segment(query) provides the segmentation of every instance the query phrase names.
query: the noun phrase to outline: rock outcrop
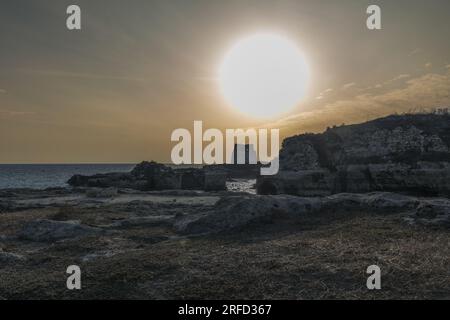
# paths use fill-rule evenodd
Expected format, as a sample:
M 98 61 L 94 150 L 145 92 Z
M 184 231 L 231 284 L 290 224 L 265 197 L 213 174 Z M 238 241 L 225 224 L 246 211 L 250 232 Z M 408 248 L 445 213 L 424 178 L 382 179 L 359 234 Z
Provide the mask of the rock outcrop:
M 135 167 L 130 173 L 115 173 L 99 174 L 91 176 L 75 175 L 67 183 L 74 187 L 117 188 L 126 188 L 144 191 L 159 190 L 173 190 L 177 189 L 188 190 L 198 190 L 217 191 L 226 189 L 226 173 L 218 169 L 216 170 L 207 168 L 203 169 L 193 168 L 176 169 L 154 162 L 142 162 Z
M 353 212 L 384 215 L 398 213 L 405 213 L 405 220 L 413 223 L 446 227 L 450 225 L 450 200 L 442 199 L 422 200 L 416 197 L 386 192 L 373 192 L 365 194 L 344 193 L 323 197 L 302 197 L 286 195 L 257 196 L 238 196 L 226 197 L 217 202 L 211 210 L 197 214 L 181 216 L 175 221 L 174 226 L 177 231 L 182 234 L 202 234 L 217 233 L 226 231 L 239 230 L 249 226 L 263 223 L 272 223 L 278 219 L 301 219 L 310 215 L 315 215 L 321 212 L 339 212 L 346 214 Z M 329 218 L 330 224 L 333 218 Z
M 132 175 L 136 181 L 142 181 L 145 190 L 153 190 L 176 189 L 180 189 L 180 176 L 171 168 L 159 163 L 153 162 L 142 162 L 135 167 L 131 172 L 131 176 Z
M 278 175 L 258 177 L 257 189 L 260 194 L 289 194 L 305 196 L 320 196 L 344 192 L 361 192 L 384 191 L 436 196 L 443 195 L 450 196 L 450 114 L 418 114 L 412 115 L 391 116 L 360 124 L 330 128 L 322 134 L 305 134 L 285 139 L 280 154 L 280 171 Z

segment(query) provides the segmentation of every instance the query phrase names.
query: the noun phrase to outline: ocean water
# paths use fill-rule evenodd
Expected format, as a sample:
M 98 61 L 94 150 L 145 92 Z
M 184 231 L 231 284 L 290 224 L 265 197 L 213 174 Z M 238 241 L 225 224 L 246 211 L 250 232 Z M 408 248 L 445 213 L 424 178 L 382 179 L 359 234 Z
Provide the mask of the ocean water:
M 0 189 L 13 188 L 24 188 L 43 189 L 51 187 L 62 187 L 67 186 L 67 182 L 74 174 L 91 175 L 99 173 L 118 172 L 127 172 L 131 171 L 135 164 L 28 164 L 24 165 L 14 164 L 0 164 Z

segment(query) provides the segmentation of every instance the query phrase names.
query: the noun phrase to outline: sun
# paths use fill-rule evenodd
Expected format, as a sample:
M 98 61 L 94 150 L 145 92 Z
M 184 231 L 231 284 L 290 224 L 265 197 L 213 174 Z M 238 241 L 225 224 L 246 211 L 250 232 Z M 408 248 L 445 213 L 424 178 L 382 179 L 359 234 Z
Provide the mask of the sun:
M 227 103 L 244 113 L 253 117 L 264 118 L 269 118 L 281 115 L 289 111 L 301 101 L 305 94 L 309 72 L 307 64 L 302 53 L 295 43 L 284 37 L 276 34 L 256 34 L 244 38 L 239 41 L 226 53 L 220 66 L 218 79 L 221 92 Z

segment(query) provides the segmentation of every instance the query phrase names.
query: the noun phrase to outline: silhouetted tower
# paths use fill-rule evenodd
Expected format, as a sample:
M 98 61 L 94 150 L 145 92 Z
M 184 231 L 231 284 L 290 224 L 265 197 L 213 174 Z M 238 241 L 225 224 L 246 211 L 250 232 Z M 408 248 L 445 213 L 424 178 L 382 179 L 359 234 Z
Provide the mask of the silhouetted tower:
M 257 164 L 257 155 L 253 145 L 251 144 L 244 144 L 246 145 L 239 144 L 235 144 L 234 146 L 233 155 L 232 153 L 233 164 Z

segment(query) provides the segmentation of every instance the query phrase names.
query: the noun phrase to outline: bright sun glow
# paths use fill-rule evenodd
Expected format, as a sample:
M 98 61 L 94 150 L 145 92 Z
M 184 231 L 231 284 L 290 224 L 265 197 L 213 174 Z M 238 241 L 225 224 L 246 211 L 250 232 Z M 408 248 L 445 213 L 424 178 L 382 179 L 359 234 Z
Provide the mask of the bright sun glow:
M 221 91 L 227 102 L 238 110 L 251 116 L 267 118 L 279 115 L 288 111 L 298 104 L 304 95 L 308 76 L 308 68 L 302 54 L 295 44 L 287 39 L 278 35 L 270 34 L 258 34 L 243 39 L 235 44 L 227 53 L 219 69 L 219 80 Z

